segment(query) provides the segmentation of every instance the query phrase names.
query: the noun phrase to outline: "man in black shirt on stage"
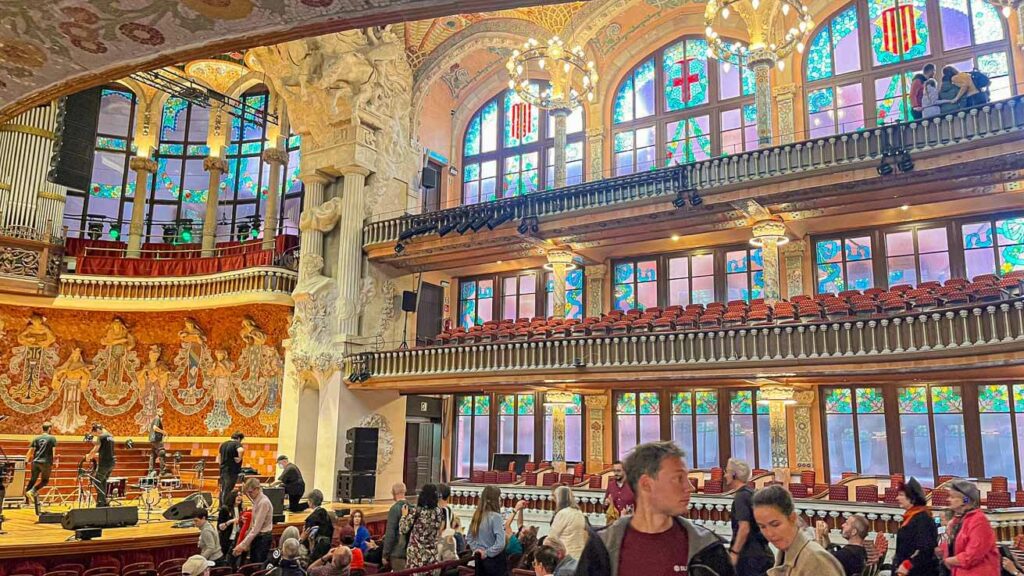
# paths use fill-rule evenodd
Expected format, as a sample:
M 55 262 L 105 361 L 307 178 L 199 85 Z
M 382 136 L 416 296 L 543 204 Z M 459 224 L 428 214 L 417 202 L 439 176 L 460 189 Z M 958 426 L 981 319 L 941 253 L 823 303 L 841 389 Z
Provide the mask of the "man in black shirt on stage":
M 163 408 L 159 407 L 150 425 L 149 438 L 150 446 L 149 469 L 148 468 L 149 475 L 159 477 L 166 466 L 163 453 L 165 433 L 162 420 L 163 414 Z M 157 463 L 159 460 L 159 468 Z
M 45 422 L 42 426 L 42 434 L 32 440 L 25 461 L 31 463 L 31 474 L 26 493 L 26 498 L 31 502 L 38 504 L 38 494 L 49 482 L 50 476 L 55 455 L 55 448 L 57 444 L 57 439 L 50 432 L 52 426 L 50 422 Z
M 217 460 L 220 468 L 220 503 L 227 502 L 231 491 L 237 482 L 242 466 L 244 451 L 242 444 L 245 435 L 240 432 L 235 432 L 230 439 L 221 444 Z
M 305 486 L 303 478 L 300 471 L 296 465 L 289 462 L 288 456 L 280 455 L 277 460 L 278 465 L 283 471 L 274 485 L 282 486 L 289 500 L 289 512 L 302 512 L 308 508 L 308 504 L 299 502 L 305 492 Z
M 86 457 L 86 460 L 96 460 L 96 469 L 93 477 L 96 494 L 96 501 L 97 507 L 104 507 L 108 505 L 107 494 L 107 482 L 113 471 L 116 461 L 114 453 L 114 437 L 99 423 L 93 423 L 91 430 L 93 437 L 93 447 Z

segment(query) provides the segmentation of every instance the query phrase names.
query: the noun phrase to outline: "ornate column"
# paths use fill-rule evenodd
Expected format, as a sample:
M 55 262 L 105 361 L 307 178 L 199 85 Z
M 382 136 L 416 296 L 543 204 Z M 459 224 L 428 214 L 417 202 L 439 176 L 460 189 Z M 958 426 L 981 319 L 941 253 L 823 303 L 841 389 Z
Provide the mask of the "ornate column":
M 815 399 L 815 392 L 811 390 L 800 390 L 794 392 L 793 396 L 795 403 L 794 414 L 795 436 L 795 465 L 797 469 L 814 469 L 815 465 L 813 453 L 813 442 L 811 410 Z
M 317 273 L 322 267 L 323 245 L 323 232 L 316 224 L 314 220 L 314 213 L 322 206 L 326 187 L 332 180 L 326 176 L 317 172 L 300 175 L 304 185 L 304 192 L 302 216 L 300 220 L 300 261 L 309 257 L 319 258 L 321 262 L 320 266 L 315 269 Z M 300 267 L 300 276 L 306 268 Z
M 804 256 L 805 242 L 801 239 L 788 244 L 782 249 L 782 253 L 785 263 L 787 292 L 786 297 L 790 299 L 797 295 L 804 295 Z
M 555 470 L 562 474 L 566 469 L 565 457 L 566 443 L 565 433 L 566 434 L 565 422 L 567 406 L 573 404 L 573 393 L 564 391 L 551 391 L 545 393 L 544 403 L 552 406 L 552 436 L 550 440 L 552 447 L 552 464 Z
M 215 256 L 217 221 L 217 211 L 219 199 L 219 192 L 221 175 L 228 170 L 227 161 L 219 157 L 212 156 L 204 159 L 203 164 L 203 169 L 209 173 L 209 180 L 202 239 L 202 257 Z
M 606 464 L 605 451 L 605 421 L 609 398 L 605 393 L 601 395 L 584 395 L 587 416 L 584 430 L 588 451 L 585 457 L 587 471 L 603 470 Z
M 770 81 L 770 72 L 772 67 L 776 65 L 777 58 L 771 51 L 763 50 L 751 50 L 749 57 L 749 66 L 755 73 L 755 102 L 757 113 L 757 132 L 759 144 L 763 146 L 770 146 L 772 142 L 772 103 Z
M 793 398 L 794 392 L 793 387 L 770 384 L 762 386 L 758 392 L 759 401 L 766 401 L 769 406 L 769 413 L 772 465 L 773 469 L 789 468 L 788 441 L 788 429 L 786 415 L 786 406 L 796 403 Z
M 751 244 L 762 249 L 764 280 L 764 287 L 763 292 L 765 300 L 774 301 L 781 299 L 779 273 L 779 247 L 788 243 L 785 224 L 780 219 L 772 219 L 759 221 L 753 226 Z
M 136 173 L 131 219 L 129 226 L 129 233 L 127 243 L 127 258 L 139 258 L 141 254 L 145 208 L 148 190 L 147 185 L 149 176 L 157 171 L 158 163 L 149 157 L 135 156 L 130 159 L 129 168 Z
M 288 157 L 287 151 L 279 147 L 264 149 L 262 156 L 263 161 L 268 164 L 270 170 L 268 192 L 264 221 L 263 244 L 263 250 L 274 250 L 279 218 L 279 206 L 281 191 L 281 167 L 287 163 Z
M 566 186 L 566 145 L 567 117 L 572 111 L 568 109 L 561 108 L 552 110 L 548 113 L 554 117 L 555 126 L 554 143 L 554 188 L 561 188 Z
M 587 145 L 588 145 L 590 157 L 589 162 L 589 176 L 586 181 L 593 181 L 600 180 L 605 177 L 603 173 L 603 157 L 604 145 L 603 130 L 600 128 L 594 128 L 587 131 L 588 140 Z
M 553 310 L 549 311 L 549 314 L 557 318 L 564 318 L 566 314 L 566 289 L 567 275 L 568 271 L 574 268 L 573 260 L 574 254 L 567 250 L 552 250 L 547 253 L 548 265 L 544 267 L 552 271 L 554 285 L 553 296 Z
M 370 171 L 364 167 L 353 165 L 342 168 L 343 188 L 341 199 L 341 214 L 338 226 L 339 249 L 337 266 L 339 290 L 339 334 L 343 336 L 354 336 L 359 334 L 359 303 L 363 252 L 362 247 L 362 229 L 364 217 L 363 205 L 365 184 Z
M 796 90 L 795 84 L 788 84 L 774 89 L 775 105 L 778 112 L 780 144 L 789 144 L 796 140 L 795 136 L 794 101 Z
M 586 267 L 584 272 L 585 286 L 586 316 L 591 317 L 595 317 L 599 316 L 603 313 L 604 303 L 604 282 L 607 271 L 607 265 L 595 265 Z

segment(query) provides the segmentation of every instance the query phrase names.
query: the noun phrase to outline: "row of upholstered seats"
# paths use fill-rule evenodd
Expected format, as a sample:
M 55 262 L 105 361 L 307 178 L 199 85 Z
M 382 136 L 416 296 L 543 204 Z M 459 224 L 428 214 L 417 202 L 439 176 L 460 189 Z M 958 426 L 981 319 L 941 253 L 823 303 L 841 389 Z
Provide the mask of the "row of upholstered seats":
M 910 311 L 927 311 L 979 302 L 997 301 L 1024 293 L 1024 271 L 1016 271 L 1001 277 L 990 275 L 979 276 L 970 281 L 960 278 L 949 279 L 945 283 L 923 282 L 915 286 L 907 284 L 896 285 L 888 289 L 847 290 L 836 294 L 825 293 L 814 296 L 799 296 L 769 304 L 764 299 L 736 300 L 725 303 L 678 305 L 624 311 L 616 310 L 597 317 L 588 317 L 581 320 L 558 318 L 526 318 L 491 321 L 465 329 L 460 327 L 442 333 L 433 341 L 433 345 L 465 344 L 510 341 L 538 341 L 557 338 L 670 332 L 688 330 L 767 326 L 826 320 L 883 318 Z

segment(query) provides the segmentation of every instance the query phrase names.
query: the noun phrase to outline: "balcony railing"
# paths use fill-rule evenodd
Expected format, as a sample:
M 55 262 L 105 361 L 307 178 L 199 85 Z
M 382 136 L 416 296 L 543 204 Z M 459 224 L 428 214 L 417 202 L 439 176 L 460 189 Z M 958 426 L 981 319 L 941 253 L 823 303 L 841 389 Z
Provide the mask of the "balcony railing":
M 403 233 L 453 222 L 471 222 L 486 215 L 509 211 L 513 220 L 534 217 L 549 217 L 582 210 L 612 207 L 652 198 L 668 198 L 685 186 L 704 190 L 776 177 L 820 171 L 853 164 L 877 162 L 886 154 L 897 150 L 920 153 L 996 137 L 1021 130 L 1024 126 L 1024 97 L 1016 97 L 935 118 L 890 125 L 769 148 L 621 177 L 616 177 L 533 194 L 413 216 L 407 216 L 369 223 L 363 229 L 364 246 L 398 241 Z
M 0 227 L 0 291 L 21 294 L 51 296 L 56 293 L 63 268 L 64 241 L 63 230 L 54 231 L 48 222 L 40 227 L 36 227 L 9 225 Z
M 372 377 L 395 378 L 460 375 L 469 373 L 549 371 L 567 369 L 631 370 L 637 368 L 709 369 L 752 363 L 794 364 L 808 359 L 861 360 L 868 358 L 877 361 L 911 355 L 916 359 L 923 354 L 967 350 L 976 355 L 996 345 L 1024 341 L 1024 298 L 1017 297 L 991 302 L 975 302 L 967 306 L 904 313 L 882 318 L 855 318 L 776 325 L 604 336 L 554 338 L 544 340 L 467 344 L 360 354 L 353 359 L 354 372 Z
M 61 278 L 59 297 L 76 301 L 95 300 L 128 300 L 143 301 L 147 300 L 164 301 L 189 300 L 231 295 L 252 294 L 256 293 L 290 295 L 296 286 L 297 272 L 277 267 L 260 267 L 203 276 L 175 277 L 127 277 L 66 275 Z

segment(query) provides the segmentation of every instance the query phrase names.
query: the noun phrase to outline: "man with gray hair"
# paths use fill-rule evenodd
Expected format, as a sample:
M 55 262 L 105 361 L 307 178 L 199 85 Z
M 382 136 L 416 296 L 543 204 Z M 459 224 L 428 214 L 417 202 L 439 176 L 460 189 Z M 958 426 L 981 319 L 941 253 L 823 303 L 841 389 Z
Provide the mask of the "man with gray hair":
M 395 572 L 405 569 L 407 544 L 406 537 L 400 533 L 399 526 L 404 510 L 408 505 L 406 498 L 406 487 L 404 483 L 398 482 L 392 486 L 392 496 L 395 502 L 389 509 L 386 524 L 385 535 L 382 553 L 382 560 L 385 565 L 389 565 Z
M 300 546 L 299 541 L 293 538 L 290 538 L 281 543 L 281 559 L 278 565 L 267 574 L 267 576 L 306 576 L 306 573 L 299 562 L 300 550 Z
M 621 517 L 612 524 L 592 533 L 578 565 L 576 574 L 580 576 L 661 575 L 683 573 L 693 576 L 733 576 L 735 572 L 721 539 L 710 530 L 692 523 L 684 516 L 688 511 L 692 489 L 682 449 L 670 441 L 644 443 L 635 447 L 624 463 L 626 478 L 636 497 L 634 514 Z
M 736 458 L 730 458 L 727 463 L 724 479 L 727 483 L 726 490 L 735 492 L 731 510 L 732 539 L 729 548 L 729 557 L 738 574 L 754 576 L 764 576 L 774 563 L 768 544 L 754 519 L 752 501 L 753 491 L 748 485 L 751 478 L 751 468 L 747 463 Z
M 847 545 L 842 548 L 832 552 L 833 556 L 840 562 L 847 576 L 858 576 L 863 572 L 867 562 L 867 551 L 865 542 L 869 529 L 868 519 L 862 514 L 855 514 L 848 517 L 841 527 L 841 536 L 847 540 Z M 828 525 L 823 521 L 818 521 L 815 526 L 816 540 L 823 548 L 829 549 L 830 542 Z
M 543 539 L 543 546 L 555 550 L 558 561 L 553 572 L 553 576 L 574 576 L 578 566 L 578 559 L 569 554 L 564 544 L 560 540 L 553 536 L 548 536 Z

